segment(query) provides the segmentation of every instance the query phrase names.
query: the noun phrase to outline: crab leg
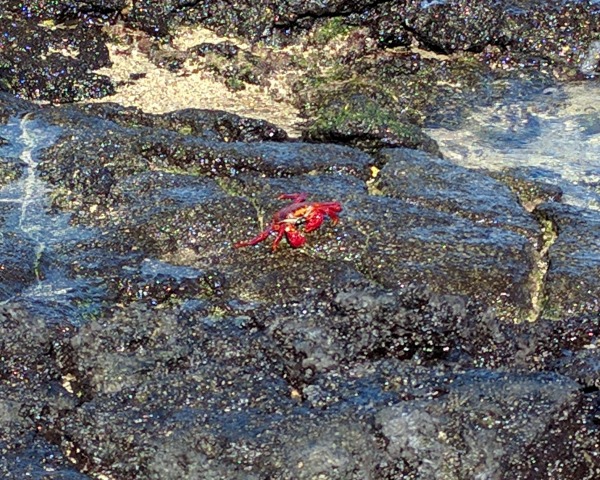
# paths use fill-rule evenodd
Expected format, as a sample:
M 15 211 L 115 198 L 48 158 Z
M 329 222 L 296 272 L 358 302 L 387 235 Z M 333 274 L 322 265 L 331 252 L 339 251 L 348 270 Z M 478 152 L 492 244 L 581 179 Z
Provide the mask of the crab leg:
M 277 231 L 277 235 L 274 241 L 272 246 L 272 250 L 274 251 L 276 250 L 278 245 L 282 239 L 285 233 L 285 229 L 283 228 L 281 228 Z
M 339 217 L 338 217 L 337 213 L 330 211 L 329 210 L 328 215 L 330 218 L 330 219 L 334 225 L 339 221 Z
M 285 200 L 291 200 L 295 203 L 299 203 L 303 202 L 308 198 L 308 194 L 306 193 L 295 193 L 291 194 L 282 194 L 278 196 L 278 199 Z
M 255 237 L 249 240 L 237 242 L 233 247 L 238 248 L 255 245 L 263 241 L 268 237 L 271 232 L 271 228 L 268 228 Z

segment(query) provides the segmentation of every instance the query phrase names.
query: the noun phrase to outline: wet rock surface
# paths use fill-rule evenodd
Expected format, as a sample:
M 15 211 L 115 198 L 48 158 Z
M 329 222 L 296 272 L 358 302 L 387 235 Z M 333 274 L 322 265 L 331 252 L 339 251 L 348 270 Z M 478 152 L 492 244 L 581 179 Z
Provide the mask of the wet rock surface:
M 489 102 L 509 90 L 525 96 L 554 83 L 554 78 L 593 74 L 597 67 L 588 52 L 598 18 L 595 2 L 522 2 L 507 8 L 503 2 L 279 2 L 268 7 L 251 2 L 16 2 L 0 0 L 0 89 L 21 97 L 0 93 L 0 469 L 2 478 L 231 479 L 385 479 L 540 478 L 593 479 L 600 477 L 598 253 L 598 212 L 560 203 L 560 189 L 520 178 L 518 172 L 491 174 L 459 167 L 443 159 L 438 145 L 420 129 L 423 124 L 459 125 L 464 106 Z M 188 58 L 213 58 L 205 66 L 236 91 L 248 83 L 261 84 L 278 64 L 304 67 L 291 92 L 307 121 L 299 142 L 274 124 L 219 111 L 189 109 L 156 116 L 114 104 L 38 107 L 22 98 L 60 102 L 107 95 L 115 85 L 92 71 L 107 64 L 108 25 L 145 30 L 147 51 L 157 65 L 178 71 Z M 296 250 L 284 241 L 272 252 L 272 236 L 255 247 L 233 249 L 233 243 L 255 237 L 287 203 L 277 196 L 308 191 L 310 201 L 339 201 L 343 207 L 338 224 L 328 219 Z M 165 49 L 169 35 L 182 23 L 199 24 L 257 41 L 292 43 L 303 39 L 319 53 L 316 57 L 262 56 L 225 44 L 201 44 L 182 52 Z
M 35 244 L 29 239 L 25 237 L 7 232 L 0 235 L 0 256 L 2 259 L 2 276 L 0 282 L 0 301 L 10 298 L 21 291 L 29 285 L 33 284 L 36 280 L 36 273 Z
M 551 203 L 541 204 L 538 210 L 544 219 L 548 219 L 556 226 L 557 238 L 548 251 L 549 267 L 545 285 L 547 302 L 545 308 L 550 316 L 554 310 L 557 315 L 590 313 L 600 315 L 600 291 L 597 280 L 600 276 L 600 217 L 597 213 L 567 205 Z
M 374 277 L 384 284 L 391 285 L 390 281 L 406 284 L 412 279 L 440 291 L 468 294 L 489 303 L 503 299 L 514 305 L 530 305 L 529 288 L 537 259 L 536 246 L 540 244 L 540 226 L 532 215 L 523 210 L 517 199 L 506 186 L 486 176 L 413 150 L 397 149 L 381 151 L 385 165 L 377 177 L 375 187 L 386 197 L 396 198 L 399 204 L 397 212 L 391 213 L 380 212 L 377 218 L 391 217 L 390 223 L 393 228 L 385 229 L 381 239 L 373 238 L 372 243 L 374 251 L 367 261 L 367 268 L 375 266 Z M 444 288 L 449 280 L 455 286 L 449 291 Z M 376 206 L 364 210 L 377 211 Z
M 486 305 L 499 305 L 503 314 L 521 314 L 531 309 L 530 289 L 541 229 L 532 215 L 523 210 L 511 190 L 496 181 L 423 154 L 419 157 L 409 150 L 390 150 L 376 158 L 353 149 L 333 145 L 290 142 L 220 142 L 158 129 L 124 127 L 92 117 L 82 117 L 78 110 L 64 109 L 63 129 L 76 124 L 76 132 L 67 133 L 43 154 L 39 167 L 40 175 L 56 187 L 55 205 L 75 211 L 71 220 L 104 230 L 112 250 L 124 254 L 133 249 L 140 255 L 167 256 L 176 263 L 189 263 L 182 257 L 194 254 L 203 270 L 217 268 L 226 279 L 229 275 L 221 267 L 233 268 L 237 282 L 228 281 L 227 289 L 237 290 L 236 282 L 261 295 L 264 278 L 275 280 L 290 299 L 307 287 L 299 281 L 300 272 L 316 270 L 309 260 L 329 260 L 345 269 L 351 268 L 389 287 L 416 283 L 430 285 L 436 292 L 472 295 Z M 252 215 L 267 222 L 270 214 L 285 205 L 275 199 L 280 193 L 302 191 L 315 192 L 315 200 L 338 200 L 345 206 L 344 229 L 324 227 L 310 259 L 293 254 L 293 270 L 261 248 L 264 260 L 250 277 L 240 265 L 254 261 L 257 253 L 230 249 L 235 239 L 250 238 L 258 228 Z M 369 178 L 369 166 L 385 164 L 374 184 L 384 195 L 369 195 L 364 181 Z M 404 180 L 415 187 L 413 194 L 402 184 Z M 61 111 L 53 111 L 48 116 L 55 122 Z M 309 282 L 311 287 L 321 287 L 318 278 Z M 441 185 L 444 173 L 435 167 L 445 169 L 446 189 Z M 73 135 L 86 141 L 73 144 Z M 426 196 L 437 197 L 428 203 Z M 259 267 L 266 276 L 257 275 Z
M 22 175 L 24 168 L 24 164 L 18 159 L 11 157 L 0 157 L 0 187 L 5 185 L 17 179 Z M 0 147 L 3 143 L 0 139 Z
M 380 152 L 384 167 L 379 174 L 375 185 L 384 195 L 407 200 L 412 204 L 428 207 L 448 213 L 453 213 L 479 224 L 507 229 L 525 236 L 535 244 L 540 243 L 540 226 L 535 217 L 523 209 L 517 196 L 512 194 L 506 184 L 470 169 L 458 167 L 450 162 L 442 159 L 432 157 L 422 152 L 406 149 L 387 149 Z
M 0 311 L 0 347 L 2 351 L 2 361 L 0 367 L 0 474 L 6 479 L 31 478 L 44 478 L 51 474 L 66 478 L 80 479 L 89 478 L 68 461 L 66 452 L 62 451 L 56 443 L 40 434 L 40 415 L 50 404 L 56 407 L 55 412 L 66 411 L 75 407 L 78 401 L 60 385 L 60 374 L 56 367 L 56 359 L 52 352 L 53 344 L 73 333 L 65 325 L 63 331 L 48 325 L 43 318 L 33 319 L 29 313 L 17 308 L 1 306 Z
M 157 116 L 109 105 L 101 107 L 35 107 L 15 124 L 26 133 L 8 139 L 7 149 L 47 126 L 60 127 L 60 134 L 45 146 L 21 145 L 48 189 L 49 204 L 32 215 L 71 219 L 63 237 L 35 235 L 5 215 L 14 205 L 3 202 L 2 347 L 1 467 L 10 479 L 21 473 L 40 479 L 53 470 L 66 478 L 258 478 L 469 478 L 476 475 L 498 478 L 528 478 L 533 470 L 552 478 L 594 478 L 600 473 L 596 340 L 600 334 L 597 306 L 584 288 L 571 289 L 559 280 L 566 270 L 571 287 L 594 273 L 595 214 L 547 200 L 560 197 L 553 188 L 520 189 L 480 172 L 469 170 L 422 151 L 402 148 L 384 149 L 373 155 L 346 146 L 292 142 L 272 125 L 218 112 L 191 110 Z M 307 190 L 314 201 L 340 201 L 344 207 L 339 224 L 328 221 L 307 236 L 307 246 L 293 250 L 284 240 L 274 253 L 269 242 L 237 250 L 232 243 L 254 236 L 285 203 L 276 195 Z M 572 294 L 587 308 L 572 310 Z M 550 245 L 546 229 L 556 229 L 556 237 Z M 30 261 L 8 261 L 17 254 Z M 9 181 L 3 192 L 21 180 Z

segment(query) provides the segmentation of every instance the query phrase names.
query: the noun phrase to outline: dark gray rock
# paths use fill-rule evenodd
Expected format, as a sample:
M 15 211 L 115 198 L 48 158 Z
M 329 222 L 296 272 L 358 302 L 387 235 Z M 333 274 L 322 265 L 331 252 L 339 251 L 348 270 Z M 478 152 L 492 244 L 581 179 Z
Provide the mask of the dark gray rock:
M 153 169 L 178 171 L 183 173 L 213 177 L 235 177 L 245 174 L 275 177 L 287 177 L 301 174 L 335 172 L 352 174 L 365 179 L 369 177 L 369 168 L 373 160 L 370 156 L 351 148 L 329 144 L 320 145 L 289 142 L 258 142 L 250 143 L 207 140 L 202 137 L 210 127 L 201 130 L 202 136 L 185 135 L 161 128 L 165 121 L 157 120 L 159 128 L 142 127 L 138 128 L 120 126 L 113 122 L 96 117 L 84 116 L 78 111 L 67 109 L 48 113 L 47 119 L 64 127 L 74 128 L 78 139 L 76 147 L 66 132 L 58 142 L 44 152 L 39 168 L 42 177 L 69 194 L 64 197 L 56 196 L 56 204 L 72 208 L 76 205 L 95 204 L 102 208 L 110 205 L 109 193 L 112 186 L 119 178 Z M 204 118 L 204 111 L 195 112 L 200 119 Z M 169 114 L 168 119 L 175 117 Z
M 214 110 L 190 109 L 180 110 L 164 114 L 148 114 L 135 107 L 125 107 L 111 103 L 83 105 L 69 108 L 70 115 L 61 115 L 56 118 L 61 124 L 73 126 L 99 117 L 116 123 L 124 127 L 138 127 L 147 126 L 155 129 L 159 128 L 208 140 L 228 142 L 286 141 L 288 137 L 285 131 L 269 122 L 262 120 L 245 117 L 223 111 Z
M 52 352 L 53 344 L 58 342 L 70 328 L 66 325 L 56 328 L 49 327 L 42 318 L 34 318 L 23 310 L 2 306 L 0 310 L 0 350 L 2 354 L 0 365 L 0 475 L 4 478 L 14 480 L 25 478 L 55 478 L 81 480 L 89 478 L 68 460 L 66 453 L 60 450 L 54 441 L 45 437 L 45 426 L 41 420 L 51 404 L 55 413 L 73 408 L 77 402 L 59 383 L 59 378 Z
M 308 335 L 304 340 L 275 333 L 296 316 L 272 318 L 269 312 L 227 317 L 205 316 L 193 307 L 163 311 L 133 307 L 82 327 L 63 350 L 60 364 L 70 372 L 75 393 L 86 401 L 55 419 L 43 418 L 55 439 L 92 473 L 109 473 L 121 477 L 135 476 L 142 470 L 147 478 L 218 478 L 312 478 L 319 473 L 334 478 L 449 478 L 449 468 L 463 478 L 474 472 L 506 478 L 526 474 L 525 465 L 555 474 L 557 467 L 569 472 L 586 472 L 587 460 L 572 454 L 579 448 L 592 448 L 597 427 L 584 425 L 595 410 L 574 381 L 553 373 L 518 373 L 462 368 L 455 372 L 449 364 L 433 366 L 431 355 L 414 356 L 411 361 L 393 359 L 395 353 L 384 333 L 379 338 L 363 316 L 373 313 L 374 326 L 396 323 L 389 315 L 399 306 L 393 293 L 357 288 L 350 292 L 333 286 L 334 303 L 329 304 L 327 294 L 298 307 L 295 328 L 304 328 Z M 452 329 L 452 319 L 461 318 L 461 309 L 422 294 L 403 298 L 404 315 L 417 330 L 436 317 Z M 329 348 L 325 336 L 320 343 L 316 330 L 337 328 L 346 334 L 337 346 L 349 354 L 335 359 L 327 366 L 313 363 L 314 355 L 298 355 L 296 370 L 312 370 L 313 378 L 292 376 L 290 365 L 280 362 L 291 350 L 276 344 L 283 342 L 307 352 Z M 481 344 L 448 335 L 447 339 L 474 350 Z M 335 317 L 317 315 L 320 308 L 341 309 L 345 311 Z M 341 322 L 353 322 L 362 335 L 347 334 Z M 517 344 L 509 342 L 506 358 L 517 352 Z M 562 449 L 541 450 L 537 445 L 563 445 Z M 378 351 L 363 348 L 369 342 L 382 348 Z M 434 352 L 419 344 L 414 350 Z M 266 331 L 259 326 L 276 320 Z M 409 303 L 420 299 L 420 306 Z
M 575 415 L 582 399 L 575 383 L 553 375 L 517 375 L 489 374 L 469 370 L 443 386 L 444 391 L 437 398 L 421 399 L 384 408 L 376 415 L 376 427 L 385 440 L 386 450 L 395 461 L 396 470 L 411 478 L 467 478 L 473 475 L 494 478 L 527 478 L 530 472 L 521 468 L 523 460 L 530 466 L 551 474 L 562 470 L 547 459 L 537 446 L 540 441 L 547 445 L 562 444 L 576 428 L 570 427 L 569 416 Z M 517 413 L 529 416 L 527 424 L 510 421 Z M 564 418 L 559 429 L 549 430 L 551 419 Z M 576 466 L 565 470 L 575 473 L 583 462 L 574 462 Z M 526 457 L 529 451 L 537 452 L 530 458 Z M 452 448 L 459 441 L 463 448 Z M 537 399 L 533 404 L 529 399 L 532 395 Z
M 572 318 L 515 325 L 512 320 L 532 313 L 531 282 L 537 278 L 542 225 L 556 223 L 558 238 L 550 250 L 550 268 L 580 259 L 576 246 L 593 253 L 593 214 L 546 203 L 532 216 L 519 202 L 517 194 L 486 174 L 458 167 L 430 154 L 403 149 L 387 149 L 375 157 L 346 146 L 289 142 L 270 125 L 217 112 L 191 110 L 157 117 L 111 105 L 103 107 L 45 108 L 31 116 L 37 119 L 31 135 L 55 124 L 63 129 L 54 146 L 33 150 L 31 161 L 46 181 L 53 208 L 40 207 L 23 228 L 12 202 L 3 202 L 0 262 L 2 287 L 8 288 L 0 319 L 0 473 L 38 478 L 173 478 L 294 479 L 321 476 L 334 479 L 531 478 L 531 472 L 550 478 L 596 478 L 600 471 L 598 417 L 600 413 L 595 348 L 600 330 L 594 309 Z M 343 208 L 337 225 L 327 219 L 318 230 L 308 233 L 305 247 L 293 250 L 284 240 L 274 253 L 270 239 L 252 248 L 234 249 L 232 244 L 255 236 L 287 202 L 277 198 L 279 194 L 305 191 L 311 201 L 341 201 Z M 23 239 L 36 222 L 54 226 L 61 234 L 46 230 L 48 238 Z M 553 193 L 542 188 L 536 199 Z M 574 285 L 576 268 L 568 271 Z
M 537 246 L 541 244 L 541 233 L 539 224 L 534 216 L 524 210 L 517 196 L 513 194 L 507 185 L 488 176 L 484 173 L 458 166 L 450 162 L 418 151 L 407 149 L 387 149 L 380 152 L 385 166 L 379 174 L 375 185 L 383 194 L 404 200 L 411 204 L 428 207 L 465 218 L 481 225 L 509 230 L 524 236 Z
M 14 5 L 7 7 L 4 0 L 0 5 L 4 13 L 0 18 L 0 30 L 4 39 L 2 52 L 0 56 L 0 91 L 5 91 L 31 99 L 61 102 L 101 97 L 115 92 L 112 82 L 108 77 L 92 72 L 110 64 L 108 50 L 105 44 L 107 38 L 99 26 L 83 22 L 77 22 L 68 29 L 44 27 L 40 18 L 36 18 L 35 14 L 30 16 Z M 39 11 L 51 24 L 60 20 L 53 15 L 60 16 L 59 12 L 46 14 L 44 4 Z M 63 54 L 66 50 L 77 51 L 77 55 Z
M 4 480 L 20 480 L 24 478 L 40 479 L 81 480 L 89 480 L 90 477 L 78 471 L 77 466 L 73 466 L 57 446 L 36 436 L 31 432 L 27 432 L 24 436 L 20 431 L 19 434 L 8 438 L 6 443 L 0 440 L 0 474 Z M 1 408 L 6 408 L 3 404 Z M 1 428 L 6 428 L 3 424 Z
M 19 294 L 28 286 L 33 284 L 37 280 L 38 268 L 35 247 L 35 242 L 24 236 L 9 232 L 4 233 L 0 230 L 0 263 L 1 267 L 0 274 L 0 302 Z M 10 213 L 6 214 L 2 204 L 0 204 L 0 224 L 1 226 L 4 215 L 13 215 Z
M 333 98 L 320 107 L 316 119 L 310 123 L 303 131 L 303 139 L 307 141 L 340 143 L 350 145 L 372 153 L 376 152 L 382 148 L 401 147 L 413 149 L 420 149 L 440 156 L 439 148 L 436 142 L 427 135 L 409 119 L 403 117 L 372 100 L 370 95 L 356 92 L 344 92 L 337 91 Z
M 501 1 L 472 1 L 454 0 L 447 2 L 426 2 L 416 1 L 394 2 L 377 2 L 370 14 L 371 29 L 379 35 L 382 45 L 396 46 L 393 39 L 403 37 L 408 32 L 431 50 L 451 53 L 458 50 L 480 52 L 486 48 L 497 47 L 510 51 L 510 56 L 518 57 L 523 54 L 532 64 L 541 61 L 581 63 L 592 38 L 590 25 L 595 25 L 597 21 L 596 6 L 584 1 L 562 2 L 543 1 L 510 3 Z M 569 60 L 561 53 L 561 45 L 578 45 L 582 47 L 568 54 Z M 562 28 L 569 32 L 565 35 L 558 34 Z
M 600 275 L 600 213 L 594 211 L 557 203 L 545 203 L 536 208 L 540 215 L 554 224 L 558 236 L 548 251 L 548 270 L 544 285 L 544 293 L 545 301 L 543 314 L 549 318 L 558 318 L 580 314 L 600 314 L 600 286 L 598 282 Z
M 25 164 L 21 161 L 17 159 L 8 157 L 0 157 L 0 188 L 5 185 L 13 181 L 18 179 L 22 175 L 25 168 Z M 0 139 L 0 146 L 4 145 Z
M 236 278 L 227 285 L 238 293 L 241 284 L 270 302 L 279 296 L 269 285 L 275 281 L 290 299 L 307 287 L 320 288 L 330 282 L 332 272 L 357 271 L 393 289 L 410 283 L 427 284 L 437 292 L 470 295 L 484 305 L 496 307 L 505 315 L 523 316 L 531 309 L 530 285 L 535 266 L 540 230 L 536 220 L 520 206 L 516 197 L 507 187 L 485 175 L 455 166 L 434 157 L 404 149 L 386 150 L 377 159 L 354 149 L 334 145 L 281 142 L 219 142 L 147 126 L 137 128 L 83 115 L 80 110 L 65 109 L 49 111 L 46 118 L 78 133 L 76 144 L 68 132 L 43 154 L 39 169 L 43 177 L 67 196 L 55 195 L 55 205 L 75 212 L 72 221 L 104 229 L 107 234 L 100 241 L 113 252 L 138 252 L 142 255 L 169 255 L 169 263 L 189 262 L 192 253 L 195 267 L 202 271 L 218 271 L 223 278 Z M 333 229 L 328 221 L 314 236 L 314 253 L 309 257 L 292 254 L 274 259 L 263 246 L 235 252 L 230 245 L 258 234 L 257 215 L 266 225 L 272 214 L 287 204 L 275 198 L 281 193 L 311 192 L 310 201 L 341 201 L 344 209 L 343 221 Z M 377 179 L 376 188 L 386 196 L 369 195 L 362 183 L 374 164 L 386 164 Z M 135 274 L 120 290 L 146 289 Z M 316 272 L 309 281 L 303 283 L 301 272 Z M 256 265 L 255 250 L 266 259 Z M 322 258 L 334 262 L 333 271 Z

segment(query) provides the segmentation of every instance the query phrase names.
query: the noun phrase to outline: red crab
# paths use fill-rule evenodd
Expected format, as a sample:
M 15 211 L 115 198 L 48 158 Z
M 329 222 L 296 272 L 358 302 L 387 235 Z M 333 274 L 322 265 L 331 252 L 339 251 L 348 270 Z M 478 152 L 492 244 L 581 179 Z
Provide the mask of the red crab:
M 272 232 L 278 233 L 272 246 L 274 252 L 285 234 L 289 243 L 293 248 L 297 248 L 301 246 L 305 243 L 306 239 L 302 232 L 296 228 L 300 225 L 304 224 L 304 233 L 310 232 L 319 228 L 324 221 L 326 217 L 330 217 L 334 225 L 338 220 L 338 213 L 342 211 L 342 205 L 338 202 L 307 202 L 308 193 L 296 193 L 292 194 L 285 194 L 279 195 L 278 199 L 287 200 L 292 200 L 291 204 L 283 208 L 274 214 L 271 224 L 262 232 L 255 237 L 247 241 L 242 241 L 235 244 L 235 248 L 245 247 L 257 244 L 265 240 Z

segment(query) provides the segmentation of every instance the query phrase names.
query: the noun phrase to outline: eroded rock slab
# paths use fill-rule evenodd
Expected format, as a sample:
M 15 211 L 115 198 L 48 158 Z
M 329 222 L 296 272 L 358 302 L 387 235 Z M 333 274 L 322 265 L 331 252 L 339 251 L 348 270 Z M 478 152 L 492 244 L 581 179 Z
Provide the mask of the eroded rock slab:
M 231 296 L 247 290 L 268 303 L 278 296 L 269 285 L 277 284 L 290 300 L 304 289 L 325 286 L 332 276 L 326 272 L 356 271 L 389 287 L 401 288 L 411 283 L 425 284 L 442 293 L 463 294 L 517 317 L 532 308 L 529 287 L 539 235 L 537 221 L 520 206 L 515 195 L 505 186 L 482 173 L 467 170 L 431 156 L 404 149 L 388 150 L 377 159 L 353 148 L 324 144 L 263 141 L 248 143 L 215 141 L 166 129 L 166 120 L 156 117 L 160 128 L 152 129 L 145 118 L 145 126 L 136 128 L 122 118 L 119 124 L 83 114 L 80 110 L 67 109 L 50 111 L 47 117 L 67 130 L 60 140 L 45 152 L 40 167 L 41 175 L 57 188 L 54 204 L 75 212 L 72 220 L 104 229 L 107 249 L 125 254 L 132 251 L 182 265 L 190 262 L 202 271 L 210 270 L 226 280 Z M 255 235 L 270 219 L 285 203 L 276 199 L 280 193 L 309 192 L 311 201 L 340 201 L 344 208 L 342 220 L 335 228 L 328 223 L 310 236 L 306 256 L 285 248 L 273 256 L 265 245 L 238 251 L 230 248 L 235 242 Z M 381 195 L 369 194 L 364 182 L 374 164 L 385 164 L 375 184 Z M 298 272 L 316 272 L 310 280 L 304 282 Z M 187 112 L 185 121 L 194 123 L 192 110 Z M 260 292 L 272 291 L 265 297 Z
M 78 401 L 62 388 L 54 357 L 51 353 L 53 343 L 57 346 L 59 341 L 69 330 L 69 326 L 63 325 L 59 328 L 52 328 L 41 318 L 34 318 L 28 313 L 18 308 L 1 306 L 0 311 L 0 348 L 2 352 L 2 360 L 0 364 L 0 475 L 4 478 L 14 480 L 25 478 L 43 479 L 52 476 L 77 480 L 81 480 L 89 478 L 68 460 L 66 452 L 62 451 L 56 443 L 44 437 L 45 428 L 40 421 L 43 411 L 52 405 L 55 413 L 73 408 Z

